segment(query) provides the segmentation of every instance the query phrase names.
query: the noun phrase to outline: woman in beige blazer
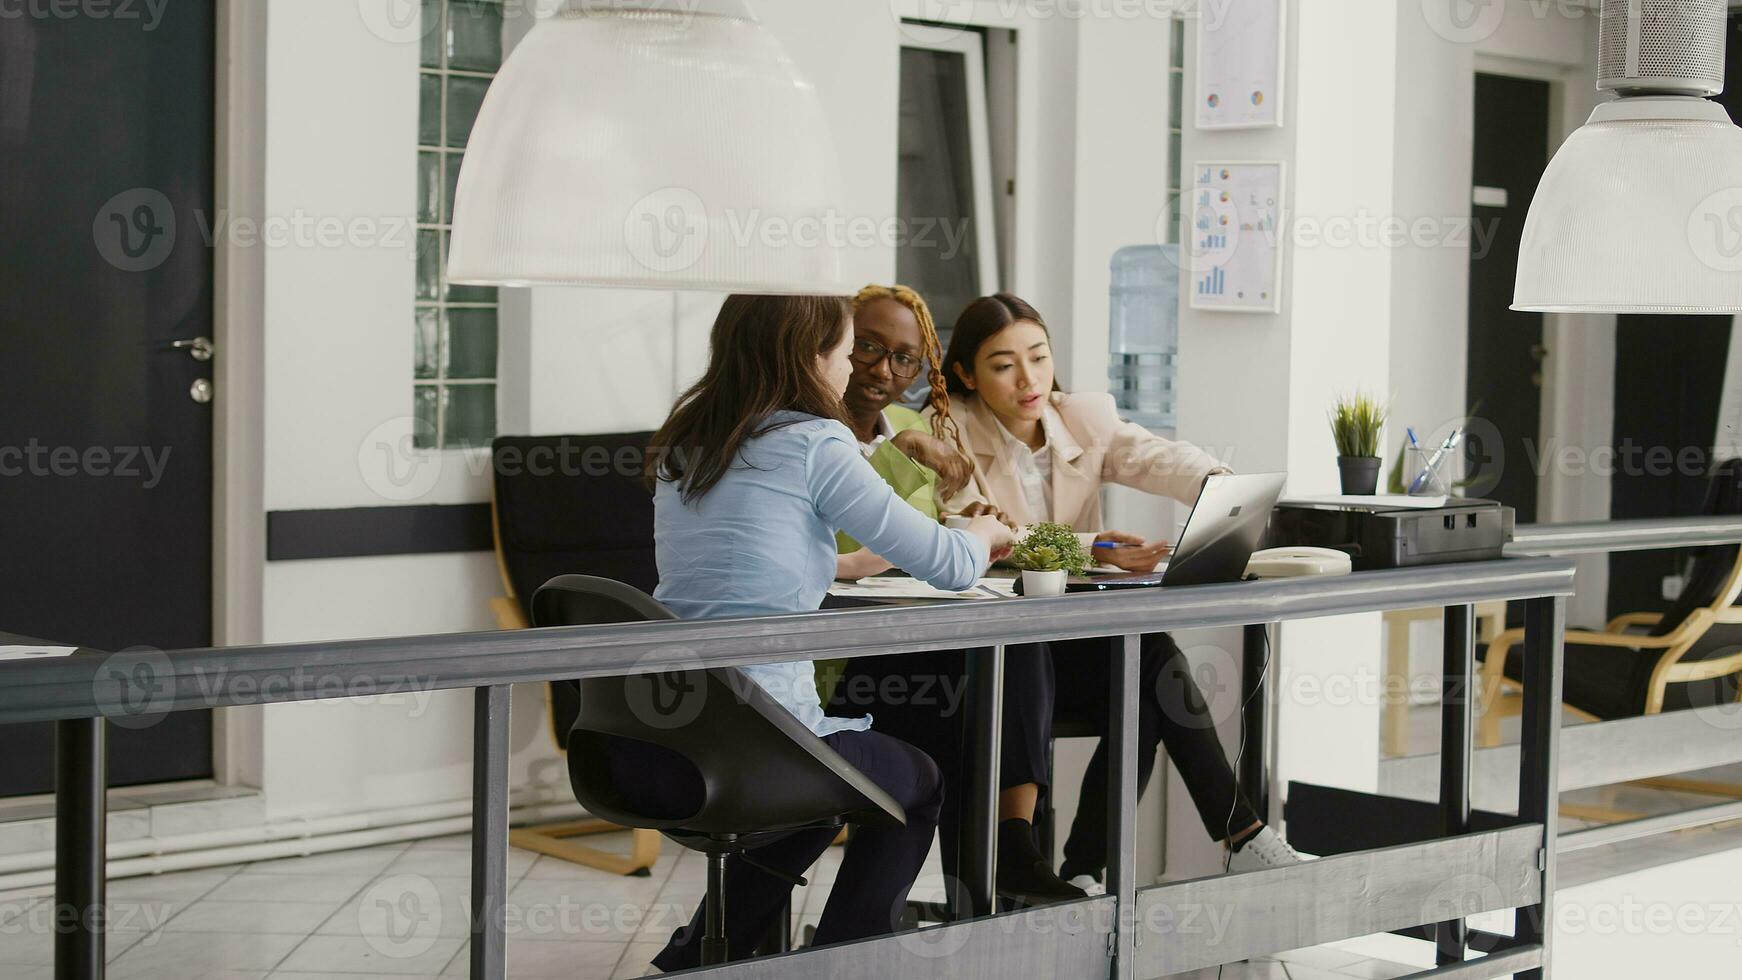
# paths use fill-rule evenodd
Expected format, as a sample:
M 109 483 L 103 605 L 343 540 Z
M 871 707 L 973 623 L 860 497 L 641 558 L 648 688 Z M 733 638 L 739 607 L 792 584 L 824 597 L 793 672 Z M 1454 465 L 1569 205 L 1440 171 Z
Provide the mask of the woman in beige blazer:
M 1095 549 L 1099 560 L 1133 571 L 1151 571 L 1170 547 L 1105 528 L 1100 499 L 1104 483 L 1121 484 L 1193 504 L 1207 476 L 1229 469 L 1195 445 L 1167 440 L 1118 417 L 1110 394 L 1063 392 L 1056 383 L 1048 331 L 1038 311 L 1013 295 L 999 294 L 973 302 L 957 321 L 943 365 L 963 444 L 975 461 L 976 479 L 944 506 L 948 514 L 1000 513 L 1016 525 L 1052 520 L 1116 547 Z M 1053 719 L 1102 725 L 1102 740 L 1087 770 L 1059 877 L 1091 893 L 1099 887 L 1107 854 L 1107 696 L 1112 639 L 1084 639 L 1008 649 L 1000 833 L 1018 836 L 1029 829 L 1039 793 L 1049 782 L 1045 753 Z M 1205 701 L 1179 648 L 1166 633 L 1142 637 L 1139 792 L 1151 775 L 1157 746 L 1165 744 L 1213 840 L 1230 842 L 1229 865 L 1239 869 L 1294 863 L 1300 857 L 1242 800 Z M 1001 853 L 1019 849 L 1000 840 Z

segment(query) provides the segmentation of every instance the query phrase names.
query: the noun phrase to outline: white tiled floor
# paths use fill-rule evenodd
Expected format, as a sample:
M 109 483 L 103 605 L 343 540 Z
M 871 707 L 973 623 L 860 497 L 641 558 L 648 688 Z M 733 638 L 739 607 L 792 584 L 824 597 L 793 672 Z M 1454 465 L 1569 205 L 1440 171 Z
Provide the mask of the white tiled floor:
M 357 980 L 395 976 L 464 977 L 468 972 L 469 841 L 461 836 L 111 882 L 110 897 L 116 921 L 108 943 L 111 978 L 211 978 L 215 980 Z M 643 976 L 670 932 L 692 916 L 705 881 L 702 857 L 668 843 L 650 877 L 621 877 L 520 851 L 510 852 L 509 971 L 511 977 L 598 980 Z M 23 897 L 0 902 L 0 975 L 13 980 L 47 980 L 51 975 L 53 937 L 42 899 Z M 1396 977 L 1418 969 L 1327 946 L 1227 969 L 1222 980 Z M 794 891 L 794 927 L 817 923 L 843 852 L 833 847 L 809 874 L 811 885 Z M 941 897 L 942 881 L 935 864 L 915 888 L 915 897 Z M 628 840 L 604 835 L 588 843 L 625 849 Z
M 112 881 L 109 888 L 112 924 L 108 950 L 114 980 L 167 977 L 221 980 L 339 980 L 390 977 L 465 977 L 468 972 L 469 838 L 456 836 L 296 858 Z M 668 842 L 648 877 L 622 877 L 511 849 L 508 919 L 510 977 L 600 980 L 642 976 L 672 930 L 689 920 L 704 889 L 705 859 Z M 1380 936 L 1291 952 L 1224 969 L 1219 980 L 1327 980 L 1400 977 L 1431 966 L 1431 948 L 1409 940 Z M 52 974 L 53 934 L 46 899 L 28 894 L 0 896 L 0 976 L 12 980 L 47 980 Z M 832 887 L 842 851 L 831 847 L 793 896 L 793 926 L 815 925 Z M 1653 811 L 1686 802 L 1628 786 L 1606 801 Z M 1564 873 L 1601 877 L 1600 862 L 1624 859 L 1599 849 L 1568 856 Z M 912 893 L 916 899 L 941 900 L 943 887 L 935 853 Z M 1661 846 L 1709 847 L 1714 837 L 1742 838 L 1742 822 L 1687 842 L 1667 838 Z M 626 850 L 627 834 L 594 837 L 590 845 Z M 1189 980 L 1218 980 L 1212 969 L 1184 976 Z

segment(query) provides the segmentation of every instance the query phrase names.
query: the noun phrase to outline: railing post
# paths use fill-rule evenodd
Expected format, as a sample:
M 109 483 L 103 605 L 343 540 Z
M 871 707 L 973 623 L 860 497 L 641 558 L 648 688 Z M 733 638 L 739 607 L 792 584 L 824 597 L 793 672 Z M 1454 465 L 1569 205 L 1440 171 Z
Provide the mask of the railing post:
M 1109 784 L 1107 879 L 1108 893 L 1117 899 L 1111 974 L 1112 980 L 1132 980 L 1136 974 L 1136 862 L 1135 811 L 1138 804 L 1138 736 L 1141 636 L 1127 633 L 1114 648 L 1109 697 L 1110 709 L 1108 778 Z
M 507 888 L 509 725 L 512 688 L 506 685 L 475 688 L 473 802 L 471 883 L 470 970 L 471 980 L 506 980 L 505 912 Z
M 1525 608 L 1522 730 L 1518 817 L 1522 822 L 1543 824 L 1544 838 L 1539 860 L 1542 885 L 1542 903 L 1518 910 L 1515 933 L 1519 943 L 1539 943 L 1543 950 L 1541 967 L 1518 975 L 1528 980 L 1542 980 L 1550 975 L 1550 965 L 1558 806 L 1558 777 L 1557 754 L 1561 704 L 1561 671 L 1564 651 L 1565 599 L 1559 595 L 1528 600 Z
M 1239 756 L 1240 766 L 1237 778 L 1240 791 L 1259 818 L 1267 823 L 1271 821 L 1268 718 L 1269 704 L 1268 688 L 1269 624 L 1256 624 L 1244 626 L 1241 684 L 1241 702 L 1243 742 Z
M 996 906 L 995 873 L 995 842 L 998 820 L 1005 647 L 999 645 L 971 651 L 968 655 L 972 685 L 974 730 L 972 744 L 971 781 L 965 814 L 966 834 L 959 851 L 969 915 L 977 917 L 992 914 Z
M 1440 800 L 1443 837 L 1460 836 L 1471 831 L 1470 772 L 1472 753 L 1472 686 L 1474 671 L 1474 607 L 1470 605 L 1446 606 L 1444 613 L 1441 707 L 1441 747 Z M 1441 965 L 1464 962 L 1467 945 L 1466 921 L 1458 919 L 1439 923 L 1436 932 L 1437 962 Z
M 64 719 L 56 723 L 56 841 L 55 905 L 51 919 L 55 940 L 55 980 L 102 980 L 105 971 L 106 909 L 106 717 Z

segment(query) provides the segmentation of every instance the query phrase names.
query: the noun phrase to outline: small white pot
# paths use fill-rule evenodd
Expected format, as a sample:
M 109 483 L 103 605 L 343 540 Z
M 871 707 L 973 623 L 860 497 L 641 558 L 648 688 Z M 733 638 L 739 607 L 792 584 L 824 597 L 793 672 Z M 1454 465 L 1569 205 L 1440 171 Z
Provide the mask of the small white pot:
M 1024 597 L 1059 596 L 1064 594 L 1067 574 L 1065 570 L 1043 571 L 1022 570 Z

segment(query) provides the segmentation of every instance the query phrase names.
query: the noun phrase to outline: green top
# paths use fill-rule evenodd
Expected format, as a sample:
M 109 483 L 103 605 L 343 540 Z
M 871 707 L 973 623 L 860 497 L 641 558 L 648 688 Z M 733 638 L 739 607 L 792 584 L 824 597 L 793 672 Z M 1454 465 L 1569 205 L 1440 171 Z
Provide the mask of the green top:
M 910 505 L 935 521 L 940 513 L 936 495 L 938 476 L 936 472 L 912 460 L 898 449 L 890 439 L 878 444 L 869 458 L 872 468 Z M 883 413 L 891 428 L 891 436 L 915 428 L 931 435 L 930 426 L 922 415 L 903 406 L 891 405 Z M 837 533 L 838 552 L 843 554 L 858 550 L 862 545 L 843 533 Z

